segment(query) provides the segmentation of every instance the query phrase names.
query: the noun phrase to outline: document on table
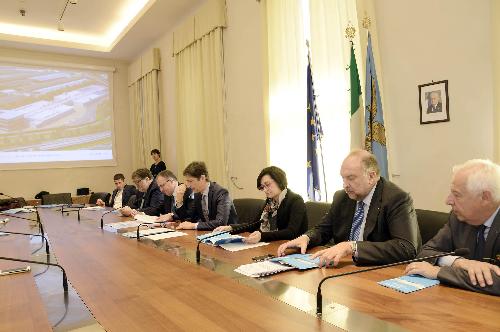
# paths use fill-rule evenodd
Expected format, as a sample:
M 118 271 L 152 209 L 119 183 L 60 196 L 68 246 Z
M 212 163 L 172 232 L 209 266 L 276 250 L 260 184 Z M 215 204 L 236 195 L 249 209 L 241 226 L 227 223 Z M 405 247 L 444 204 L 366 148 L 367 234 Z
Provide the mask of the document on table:
M 153 229 L 148 229 L 140 230 L 139 232 L 139 236 L 142 237 L 144 236 L 158 234 L 163 233 L 174 232 L 174 230 L 173 229 L 165 228 L 151 228 Z M 122 234 L 122 236 L 130 238 L 136 238 L 137 236 L 137 232 L 135 229 L 134 231 L 126 232 Z
M 220 244 L 219 246 L 224 249 L 233 252 L 249 249 L 267 245 L 270 244 L 265 242 L 260 242 L 253 244 L 249 244 L 242 242 L 232 242 L 234 243 L 230 243 Z
M 104 225 L 104 230 L 115 233 L 119 231 L 118 230 L 125 228 L 137 227 L 137 226 L 141 223 L 133 220 L 130 221 L 119 222 L 113 223 L 109 223 Z
M 151 216 L 143 214 L 138 214 L 134 216 L 134 219 L 140 222 L 141 223 L 153 223 L 157 222 L 158 217 L 156 216 Z
M 90 206 L 88 207 L 84 207 L 83 210 L 87 210 L 94 211 L 104 210 L 105 208 L 106 207 L 96 206 Z
M 421 290 L 430 287 L 440 284 L 439 280 L 429 279 L 425 277 L 418 275 L 410 275 L 408 276 L 403 276 L 396 278 L 384 280 L 377 283 L 383 286 L 387 287 L 406 294 Z
M 265 261 L 247 264 L 239 266 L 238 268 L 233 271 L 247 276 L 256 278 L 274 274 L 285 271 L 294 269 L 294 267 L 285 265 L 267 260 Z
M 145 236 L 145 237 L 154 241 L 170 238 L 178 237 L 187 235 L 187 233 L 177 231 L 174 231 L 170 232 L 158 234 L 156 234 Z

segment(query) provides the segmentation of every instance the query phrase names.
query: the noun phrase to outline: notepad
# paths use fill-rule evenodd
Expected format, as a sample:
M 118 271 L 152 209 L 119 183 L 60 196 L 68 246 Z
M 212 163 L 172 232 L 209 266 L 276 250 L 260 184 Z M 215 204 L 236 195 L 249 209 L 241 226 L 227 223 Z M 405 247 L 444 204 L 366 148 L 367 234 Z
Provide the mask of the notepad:
M 319 258 L 311 259 L 311 254 L 294 254 L 286 256 L 279 257 L 260 262 L 253 263 L 240 266 L 236 269 L 234 271 L 247 276 L 254 277 L 261 277 L 295 269 L 302 270 L 306 270 L 318 267 L 319 262 Z
M 209 234 L 205 234 L 197 236 L 197 240 L 201 241 L 202 243 L 209 244 L 215 246 L 220 246 L 221 244 L 232 243 L 239 243 L 243 242 L 243 237 L 238 235 L 232 235 L 228 233 L 223 233 L 219 235 L 213 236 L 215 234 L 213 233 L 207 233 Z M 214 237 L 208 238 L 210 236 Z
M 410 275 L 386 280 L 384 280 L 377 283 L 381 285 L 395 290 L 406 294 L 421 290 L 430 287 L 440 284 L 439 280 L 429 279 L 425 277 L 418 275 Z

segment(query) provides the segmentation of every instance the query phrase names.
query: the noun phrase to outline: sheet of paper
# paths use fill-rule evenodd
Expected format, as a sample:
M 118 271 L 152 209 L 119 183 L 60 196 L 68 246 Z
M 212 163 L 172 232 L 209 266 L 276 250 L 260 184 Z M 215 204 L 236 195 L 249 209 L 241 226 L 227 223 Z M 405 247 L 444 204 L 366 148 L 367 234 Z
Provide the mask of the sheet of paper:
M 233 271 L 251 277 L 256 277 L 254 278 L 270 275 L 289 270 L 294 269 L 293 267 L 282 265 L 283 264 L 267 261 L 260 262 L 242 265 Z
M 134 216 L 134 219 L 140 222 L 141 223 L 153 223 L 157 222 L 158 217 L 156 216 L 151 216 L 143 214 L 139 214 Z
M 86 207 L 81 210 L 88 210 L 92 211 L 105 210 L 105 207 L 97 206 L 93 206 L 89 207 Z
M 233 252 L 249 249 L 264 246 L 270 244 L 265 242 L 260 242 L 253 244 L 249 244 L 242 242 L 237 242 L 235 243 L 229 243 L 221 244 L 220 247 L 226 250 Z
M 150 239 L 155 241 L 164 239 L 178 237 L 187 235 L 187 233 L 180 232 L 176 231 L 172 232 L 165 233 L 159 234 L 157 234 L 146 236 L 146 238 Z
M 167 228 L 153 228 L 149 229 L 144 229 L 139 231 L 140 236 L 152 235 L 155 234 L 169 232 L 174 232 L 174 230 Z M 136 238 L 137 236 L 137 231 L 135 230 L 133 231 L 127 232 L 122 234 L 122 236 L 130 238 Z

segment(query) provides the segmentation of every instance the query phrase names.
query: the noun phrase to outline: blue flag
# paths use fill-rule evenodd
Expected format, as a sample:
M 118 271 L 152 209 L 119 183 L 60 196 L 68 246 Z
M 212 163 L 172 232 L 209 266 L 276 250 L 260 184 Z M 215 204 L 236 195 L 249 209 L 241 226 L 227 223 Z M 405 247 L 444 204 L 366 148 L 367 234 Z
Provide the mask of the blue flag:
M 366 104 L 365 113 L 365 149 L 375 155 L 380 168 L 381 175 L 388 180 L 388 168 L 387 153 L 385 129 L 383 116 L 383 112 L 375 66 L 371 42 L 371 36 L 368 32 L 368 38 L 366 70 L 366 95 L 365 100 Z
M 323 133 L 319 116 L 316 107 L 314 89 L 311 69 L 310 60 L 307 69 L 307 188 L 309 200 L 314 201 L 321 201 L 321 190 L 319 172 L 319 167 L 318 150 L 320 147 L 320 143 Z

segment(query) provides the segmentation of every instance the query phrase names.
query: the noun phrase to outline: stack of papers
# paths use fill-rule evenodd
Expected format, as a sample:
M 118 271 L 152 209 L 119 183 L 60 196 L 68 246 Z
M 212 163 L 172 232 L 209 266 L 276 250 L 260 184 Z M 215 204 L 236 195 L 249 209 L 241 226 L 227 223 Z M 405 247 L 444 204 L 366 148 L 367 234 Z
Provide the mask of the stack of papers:
M 133 220 L 132 221 L 128 221 L 113 223 L 111 223 L 104 225 L 104 230 L 115 233 L 119 231 L 118 230 L 126 228 L 136 227 L 141 223 Z
M 317 268 L 319 263 L 319 258 L 313 259 L 310 258 L 311 254 L 294 254 L 286 256 L 274 258 L 265 261 L 243 265 L 234 270 L 234 271 L 247 276 L 254 277 L 260 277 L 294 269 L 303 270 Z
M 150 239 L 154 241 L 170 238 L 171 238 L 188 235 L 187 234 L 187 233 L 177 231 L 173 231 L 171 232 L 163 233 L 146 236 L 146 238 Z
M 440 284 L 439 280 L 429 279 L 425 277 L 418 275 L 411 275 L 385 280 L 377 283 L 383 286 L 387 287 L 406 294 L 421 290 L 430 287 Z
M 205 234 L 197 236 L 197 240 L 201 241 L 202 243 L 209 244 L 214 246 L 218 246 L 222 244 L 229 243 L 241 242 L 243 241 L 243 237 L 238 235 L 232 235 L 228 233 L 223 233 L 219 235 L 213 235 L 218 233 L 207 233 L 209 234 Z M 214 236 L 212 237 L 209 236 Z
M 285 271 L 294 269 L 294 267 L 288 266 L 278 263 L 267 260 L 267 261 L 258 262 L 239 266 L 238 268 L 233 271 L 247 276 L 256 278 L 274 274 Z
M 96 206 L 91 206 L 83 208 L 83 210 L 88 210 L 93 211 L 104 210 L 105 208 L 106 207 Z

